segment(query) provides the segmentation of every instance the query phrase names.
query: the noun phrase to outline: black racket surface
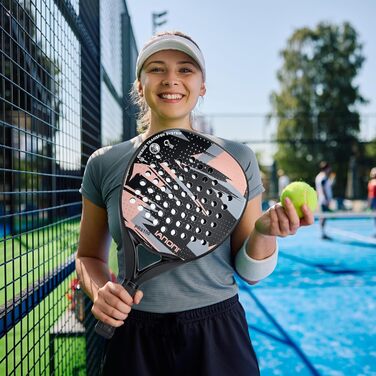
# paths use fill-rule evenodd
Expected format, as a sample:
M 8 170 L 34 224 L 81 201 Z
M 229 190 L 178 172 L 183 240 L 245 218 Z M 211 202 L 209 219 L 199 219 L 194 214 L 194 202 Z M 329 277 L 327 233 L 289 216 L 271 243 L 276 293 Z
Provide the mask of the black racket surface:
M 215 142 L 195 132 L 179 129 L 173 129 L 155 134 L 142 143 L 131 160 L 123 178 L 119 206 L 123 245 L 119 259 L 119 279 L 127 291 L 133 296 L 139 285 L 155 276 L 182 264 L 202 257 L 215 250 L 231 233 L 242 216 L 247 200 L 248 188 L 246 176 L 236 159 Z M 108 339 L 116 329 L 99 321 L 95 330 Z

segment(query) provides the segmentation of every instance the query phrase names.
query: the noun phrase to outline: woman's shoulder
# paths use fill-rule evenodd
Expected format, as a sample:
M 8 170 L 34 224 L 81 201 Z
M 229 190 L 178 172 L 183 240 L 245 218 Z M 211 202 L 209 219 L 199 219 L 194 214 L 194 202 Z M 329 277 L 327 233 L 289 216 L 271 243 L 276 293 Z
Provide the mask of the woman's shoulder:
M 106 164 L 104 165 L 110 164 L 118 160 L 118 158 L 125 155 L 130 152 L 134 151 L 138 144 L 139 137 L 137 136 L 129 140 L 124 141 L 120 143 L 112 145 L 104 146 L 94 151 L 90 156 L 88 162 L 98 164 Z
M 231 140 L 224 138 L 212 135 L 206 134 L 203 135 L 207 137 L 218 144 L 228 152 L 233 155 L 236 159 L 241 160 L 249 161 L 250 158 L 253 158 L 254 154 L 253 150 L 246 144 L 240 142 L 235 140 Z

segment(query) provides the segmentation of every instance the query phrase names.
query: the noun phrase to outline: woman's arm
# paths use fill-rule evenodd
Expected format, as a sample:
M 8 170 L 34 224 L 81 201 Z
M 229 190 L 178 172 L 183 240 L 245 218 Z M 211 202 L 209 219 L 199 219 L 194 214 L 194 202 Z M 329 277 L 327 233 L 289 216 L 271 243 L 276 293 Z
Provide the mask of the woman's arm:
M 138 291 L 133 299 L 123 287 L 119 284 L 111 282 L 111 276 L 108 264 L 109 249 L 111 241 L 111 237 L 109 233 L 108 226 L 107 213 L 105 209 L 96 205 L 86 198 L 83 198 L 83 207 L 81 221 L 79 243 L 76 258 L 76 271 L 82 287 L 93 302 L 92 312 L 95 317 L 100 320 L 115 327 L 122 325 L 129 313 L 133 303 L 138 304 L 142 297 L 142 292 Z
M 309 225 L 314 222 L 313 214 L 306 205 L 302 205 L 303 218 L 299 219 L 295 209 L 288 197 L 285 202 L 285 207 L 278 203 L 269 208 L 265 213 L 262 213 L 261 204 L 261 194 L 248 202 L 247 206 L 241 220 L 235 229 L 232 235 L 232 252 L 235 256 L 247 239 L 246 248 L 246 254 L 254 260 L 263 260 L 273 255 L 277 247 L 276 240 L 277 236 L 283 237 L 295 234 L 299 227 Z

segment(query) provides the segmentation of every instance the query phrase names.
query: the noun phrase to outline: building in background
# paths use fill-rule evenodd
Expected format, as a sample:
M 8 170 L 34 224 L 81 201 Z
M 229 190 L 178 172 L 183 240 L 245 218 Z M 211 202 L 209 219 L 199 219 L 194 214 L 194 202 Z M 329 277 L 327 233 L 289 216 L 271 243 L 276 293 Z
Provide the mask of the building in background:
M 3 355 L 0 360 L 0 374 L 51 374 L 55 371 L 64 374 L 73 374 L 78 361 L 74 358 L 79 352 L 75 345 L 60 346 L 58 358 L 61 364 L 51 362 L 55 355 L 49 352 L 49 332 L 59 321 L 65 302 L 65 287 L 74 270 L 74 261 L 81 208 L 81 197 L 78 191 L 87 159 L 99 147 L 131 138 L 136 134 L 135 110 L 128 97 L 134 76 L 137 48 L 125 0 L 5 0 L 0 2 L 0 167 L 1 171 L 0 182 L 0 244 L 4 257 L 0 257 L 0 351 Z M 64 364 L 67 368 L 60 372 L 50 369 Z M 21 343 L 28 342 L 28 348 L 21 351 Z M 87 357 L 91 350 L 86 342 Z M 68 330 L 71 323 L 67 322 L 64 330 Z

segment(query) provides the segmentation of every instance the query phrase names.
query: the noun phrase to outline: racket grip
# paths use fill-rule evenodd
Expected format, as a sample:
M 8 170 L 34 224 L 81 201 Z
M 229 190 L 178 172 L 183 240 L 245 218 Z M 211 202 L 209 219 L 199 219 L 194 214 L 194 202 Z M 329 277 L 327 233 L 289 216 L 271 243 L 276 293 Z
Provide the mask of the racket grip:
M 96 333 L 100 335 L 106 339 L 111 339 L 116 329 L 117 328 L 98 320 L 97 325 L 96 323 L 95 329 Z M 126 281 L 126 282 L 123 286 L 129 294 L 133 297 L 135 294 L 137 290 L 138 286 L 134 283 L 130 281 Z

